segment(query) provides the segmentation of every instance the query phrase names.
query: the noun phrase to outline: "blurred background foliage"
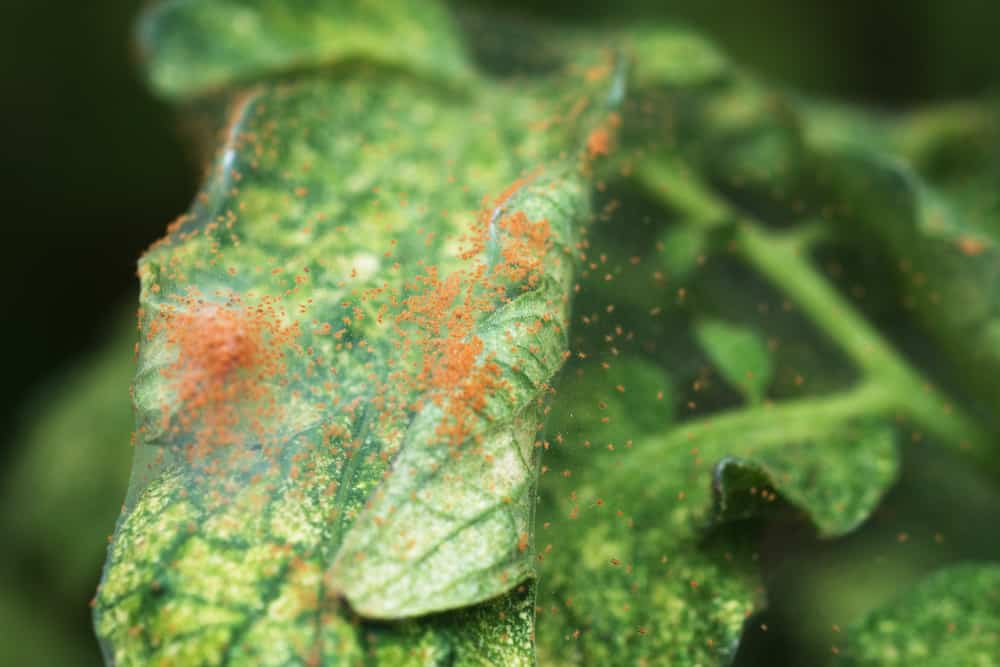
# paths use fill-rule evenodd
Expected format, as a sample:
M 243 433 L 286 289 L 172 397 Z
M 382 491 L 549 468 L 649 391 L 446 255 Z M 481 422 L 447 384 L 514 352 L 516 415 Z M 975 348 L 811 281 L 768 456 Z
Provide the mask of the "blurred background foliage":
M 0 524 L 6 544 L 0 559 L 0 664 L 93 665 L 101 660 L 91 631 L 88 605 L 127 478 L 131 456 L 127 441 L 131 425 L 113 399 L 127 404 L 132 350 L 107 345 L 135 300 L 135 259 L 189 203 L 200 175 L 197 157 L 187 152 L 181 128 L 167 108 L 149 95 L 136 68 L 129 31 L 142 3 L 137 0 L 70 2 L 13 0 L 0 7 L 0 64 L 4 86 L 0 107 L 4 137 L 0 157 L 5 219 L 1 269 L 6 357 L 1 414 Z M 875 108 L 906 109 L 928 103 L 994 95 L 1000 82 L 999 4 L 985 0 L 824 1 L 816 0 L 620 0 L 614 3 L 582 3 L 571 0 L 491 2 L 489 7 L 564 22 L 665 21 L 691 26 L 717 43 L 732 59 L 779 86 Z M 740 657 L 741 664 L 811 664 L 830 652 L 839 628 L 943 562 L 996 556 L 1000 542 L 991 526 L 1000 503 L 998 492 L 960 461 L 945 460 L 918 445 L 907 449 L 902 478 L 874 517 L 858 533 L 834 543 L 821 543 L 796 523 L 770 525 L 761 553 L 773 605 L 749 632 Z M 108 440 L 120 442 L 120 456 L 106 457 Z M 44 408 L 50 416 L 44 424 L 33 424 L 31 416 Z M 65 440 L 73 440 L 76 457 L 66 458 Z

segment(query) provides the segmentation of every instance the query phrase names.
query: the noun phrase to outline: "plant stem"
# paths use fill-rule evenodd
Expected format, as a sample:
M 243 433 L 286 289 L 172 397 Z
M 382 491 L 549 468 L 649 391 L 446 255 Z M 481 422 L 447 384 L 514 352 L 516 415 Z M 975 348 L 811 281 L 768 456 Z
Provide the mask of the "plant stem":
M 851 419 L 892 414 L 895 404 L 893 393 L 880 382 L 866 382 L 834 395 L 814 396 L 734 409 L 677 424 L 664 433 L 651 438 L 657 452 L 670 452 L 697 447 L 699 455 L 713 458 L 729 454 L 749 456 L 756 448 L 807 440 L 821 433 L 834 433 Z M 632 465 L 637 469 L 629 473 L 640 474 L 649 467 L 648 459 L 634 457 Z
M 928 431 L 940 437 L 945 444 L 952 445 L 993 466 L 986 435 L 980 427 L 932 387 L 931 383 L 904 360 L 890 343 L 816 270 L 808 259 L 808 251 L 824 231 L 817 223 L 781 233 L 768 231 L 758 222 L 748 218 L 704 185 L 690 170 L 669 161 L 653 159 L 643 164 L 639 170 L 646 185 L 670 206 L 683 212 L 690 224 L 702 227 L 716 226 L 728 219 L 737 221 L 736 244 L 743 258 L 782 291 L 859 366 L 866 378 L 856 394 L 849 392 L 842 397 L 817 399 L 836 407 L 842 399 L 845 406 L 858 407 L 858 398 L 873 402 L 863 413 L 874 414 L 897 411 L 912 419 Z M 749 414 L 754 410 L 744 410 L 733 414 Z M 797 410 L 807 409 L 796 402 Z
M 737 242 L 743 257 L 790 297 L 805 314 L 840 347 L 862 370 L 869 380 L 884 386 L 889 392 L 895 407 L 947 442 L 956 444 L 963 450 L 982 447 L 985 439 L 975 422 L 962 414 L 923 377 L 899 355 L 893 346 L 836 290 L 819 274 L 806 257 L 809 239 L 795 234 L 779 234 L 763 230 L 755 223 L 742 221 L 737 232 Z

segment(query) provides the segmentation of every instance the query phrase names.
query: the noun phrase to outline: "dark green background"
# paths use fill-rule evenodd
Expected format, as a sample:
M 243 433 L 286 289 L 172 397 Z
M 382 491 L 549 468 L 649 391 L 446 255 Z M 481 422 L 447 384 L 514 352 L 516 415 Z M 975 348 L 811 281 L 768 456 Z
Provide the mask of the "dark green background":
M 131 21 L 142 3 L 135 0 L 7 0 L 0 9 L 0 120 L 3 129 L 0 162 L 3 214 L 0 277 L 5 349 L 0 462 L 7 468 L 18 454 L 15 444 L 23 423 L 22 405 L 58 370 L 100 342 L 112 318 L 133 301 L 135 262 L 143 248 L 159 236 L 167 222 L 185 209 L 197 185 L 198 163 L 188 154 L 169 110 L 144 91 L 130 42 Z M 668 17 L 701 30 L 723 47 L 734 59 L 775 82 L 814 94 L 880 107 L 904 108 L 932 101 L 979 96 L 995 90 L 1000 82 L 1000 3 L 978 0 L 841 1 L 767 0 L 591 3 L 560 0 L 553 2 L 488 3 L 561 21 L 607 22 Z M 952 524 L 955 512 L 966 513 L 965 545 L 947 557 L 988 556 L 989 546 L 976 540 L 975 515 L 989 519 L 995 498 L 985 490 L 977 495 L 975 481 L 959 466 L 921 467 L 920 455 L 909 457 L 903 483 L 891 494 L 883 510 L 863 532 L 832 549 L 785 530 L 764 549 L 772 579 L 798 581 L 797 585 L 776 586 L 778 608 L 768 616 L 777 632 L 750 634 L 747 651 L 769 654 L 769 664 L 794 663 L 823 648 L 823 637 L 805 647 L 781 626 L 816 586 L 830 586 L 845 558 L 870 562 L 871 586 L 891 587 L 895 580 L 880 574 L 901 547 L 896 536 L 919 516 L 921 525 Z M 40 617 L 64 628 L 68 647 L 89 646 L 88 589 L 71 601 L 48 597 L 45 581 L 34 581 L 31 567 L 19 566 L 13 575 L 34 597 Z M 97 660 L 96 648 L 65 653 L 87 665 Z M 897 573 L 901 582 L 930 566 L 932 559 L 917 559 L 913 572 Z M 7 660 L 5 646 L 17 638 L 0 638 L 0 662 Z M 108 533 L 112 526 L 94 526 L 97 532 Z

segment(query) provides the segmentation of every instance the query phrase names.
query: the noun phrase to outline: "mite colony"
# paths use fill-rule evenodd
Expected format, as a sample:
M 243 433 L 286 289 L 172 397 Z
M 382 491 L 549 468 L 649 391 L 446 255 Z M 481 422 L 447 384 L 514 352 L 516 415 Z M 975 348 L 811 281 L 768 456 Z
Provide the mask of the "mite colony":
M 189 460 L 204 458 L 215 447 L 226 447 L 241 444 L 241 426 L 246 425 L 255 438 L 262 441 L 266 435 L 266 424 L 280 417 L 280 410 L 269 387 L 286 372 L 285 351 L 294 346 L 299 333 L 298 323 L 282 325 L 274 305 L 266 301 L 257 306 L 243 306 L 239 297 L 233 297 L 223 304 L 215 304 L 190 295 L 177 310 L 164 309 L 148 328 L 147 335 L 151 339 L 162 330 L 168 343 L 177 349 L 177 359 L 162 371 L 181 408 L 175 416 L 165 407 L 161 426 L 174 434 L 195 432 L 194 442 L 189 446 Z
M 199 227 L 197 214 L 184 215 L 170 225 L 167 236 L 150 249 L 158 257 L 156 275 L 144 265 L 149 295 L 159 306 L 138 313 L 145 344 L 163 340 L 174 358 L 160 370 L 167 389 L 158 422 L 164 441 L 183 448 L 189 465 L 235 466 L 247 446 L 273 453 L 290 434 L 284 428 L 290 402 L 301 401 L 325 416 L 324 442 L 347 453 L 360 447 L 358 422 L 376 423 L 387 441 L 397 440 L 410 417 L 432 402 L 442 411 L 435 434 L 459 456 L 462 443 L 477 438 L 476 424 L 491 418 L 487 407 L 490 397 L 502 397 L 511 390 L 494 352 L 487 350 L 476 329 L 484 317 L 523 292 L 535 289 L 546 270 L 545 263 L 565 261 L 553 251 L 550 224 L 509 206 L 512 196 L 536 182 L 540 167 L 513 182 L 500 195 L 484 198 L 479 212 L 458 240 L 459 267 L 447 273 L 419 259 L 408 280 L 355 290 L 340 304 L 345 315 L 338 321 L 307 321 L 312 302 L 298 299 L 299 288 L 314 280 L 307 267 L 294 276 L 294 285 L 276 295 L 220 287 L 206 294 L 192 284 L 190 256 L 184 254 L 185 244 L 210 237 L 210 272 L 221 275 L 226 261 L 224 244 L 240 247 L 238 215 L 231 209 Z M 274 125 L 237 132 L 253 99 L 246 95 L 236 103 L 230 119 L 228 151 L 247 156 L 251 171 L 264 159 L 274 159 Z M 591 162 L 610 153 L 621 118 L 613 112 L 587 135 L 579 169 L 589 171 Z M 389 354 L 351 331 L 375 318 L 380 338 L 392 340 Z M 517 334 L 535 335 L 545 326 L 561 328 L 556 305 Z M 366 353 L 372 359 L 362 364 L 367 391 L 358 392 L 358 376 L 345 379 L 338 358 L 355 367 Z M 233 184 L 229 195 L 235 199 L 246 174 L 222 160 L 224 181 Z M 289 202 L 308 199 L 308 189 L 298 185 L 287 196 Z M 228 267 L 222 283 L 240 284 L 239 269 Z M 609 75 L 609 67 L 587 69 L 588 80 Z M 322 337 L 333 341 L 333 358 L 319 349 Z M 575 118 L 588 106 L 578 100 L 566 117 Z M 147 437 L 152 426 L 142 424 L 136 439 Z M 397 248 L 395 239 L 384 257 L 389 258 Z M 586 260 L 585 242 L 575 249 Z M 559 115 L 546 119 L 548 125 L 560 123 Z M 286 270 L 274 268 L 272 274 L 281 279 Z M 200 195 L 200 204 L 208 206 L 209 194 Z M 552 393 L 547 383 L 539 393 Z M 391 268 L 399 275 L 398 261 Z
M 522 211 L 500 213 L 511 194 L 528 183 L 526 178 L 492 200 L 484 200 L 482 211 L 462 241 L 460 256 L 467 266 L 441 277 L 436 266 L 428 266 L 398 291 L 385 286 L 367 289 L 360 300 L 375 306 L 379 323 L 391 326 L 397 357 L 388 362 L 393 369 L 384 380 L 373 370 L 369 374 L 379 421 L 387 425 L 399 422 L 403 415 L 421 410 L 427 396 L 446 414 L 437 427 L 442 441 L 458 447 L 471 435 L 473 419 L 485 408 L 487 396 L 506 390 L 501 370 L 491 354 L 484 354 L 484 344 L 474 329 L 483 316 L 521 291 L 528 291 L 539 281 L 542 262 L 551 246 L 548 220 L 531 221 Z M 300 344 L 302 329 L 277 298 L 263 297 L 255 302 L 245 295 L 226 293 L 225 301 L 211 301 L 190 288 L 188 295 L 178 296 L 152 318 L 144 333 L 147 342 L 162 334 L 177 358 L 161 371 L 174 398 L 163 406 L 162 427 L 175 436 L 192 435 L 186 446 L 189 463 L 205 458 L 217 449 L 272 440 L 271 427 L 282 419 L 283 409 L 274 389 L 288 385 L 288 357 L 312 352 Z M 481 259 L 495 226 L 502 234 L 499 264 L 490 267 Z M 348 330 L 322 322 L 315 332 L 340 341 Z M 335 398 L 339 386 L 335 380 L 324 383 L 319 394 Z M 345 327 L 368 316 L 357 307 L 343 322 Z M 338 423 L 327 427 L 328 440 L 347 435 Z M 335 349 L 365 348 L 366 341 L 338 342 Z M 324 359 L 314 353 L 308 365 L 311 374 L 324 365 Z M 552 316 L 547 314 L 528 331 L 537 331 Z M 342 407 L 351 415 L 360 407 L 355 402 Z M 327 368 L 335 378 L 337 367 Z

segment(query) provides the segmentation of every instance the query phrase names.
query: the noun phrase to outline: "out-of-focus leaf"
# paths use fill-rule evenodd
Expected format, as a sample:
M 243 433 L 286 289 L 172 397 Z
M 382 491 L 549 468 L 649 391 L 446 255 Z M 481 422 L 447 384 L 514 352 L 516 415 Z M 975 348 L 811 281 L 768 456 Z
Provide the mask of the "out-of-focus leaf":
M 886 667 L 896 665 L 911 667 L 943 667 L 947 665 L 989 666 L 994 664 L 1000 652 L 1000 566 L 993 564 L 965 564 L 944 569 L 902 595 L 893 603 L 872 613 L 862 621 L 848 628 L 836 664 Z
M 756 332 L 746 327 L 719 320 L 703 320 L 696 323 L 694 329 L 697 339 L 726 381 L 738 389 L 753 403 L 759 403 L 765 394 L 773 372 L 771 356 L 766 344 Z
M 843 238 L 863 248 L 867 243 L 891 258 L 905 308 L 915 312 L 921 325 L 934 337 L 955 369 L 951 380 L 982 402 L 981 413 L 996 424 L 993 406 L 1000 397 L 994 377 L 1000 369 L 1000 303 L 986 286 L 996 281 L 1000 265 L 1000 198 L 995 187 L 1000 170 L 1000 127 L 993 103 L 951 105 L 894 117 L 816 104 L 803 105 L 802 117 L 810 148 L 815 154 L 816 169 L 831 195 L 830 209 L 840 213 L 834 217 Z
M 115 664 L 144 664 L 172 658 L 191 664 L 286 664 L 293 660 L 352 665 L 365 654 L 372 618 L 391 620 L 465 607 L 503 596 L 472 613 L 467 636 L 447 638 L 461 623 L 394 626 L 385 644 L 419 656 L 423 645 L 441 646 L 439 665 L 464 652 L 486 664 L 530 663 L 531 615 L 522 610 L 526 593 L 507 593 L 533 575 L 532 533 L 539 427 L 549 382 L 564 360 L 575 247 L 589 216 L 588 176 L 610 147 L 617 119 L 604 104 L 621 75 L 612 53 L 600 51 L 591 60 L 529 85 L 484 87 L 467 96 L 448 95 L 422 81 L 376 69 L 261 88 L 238 102 L 209 179 L 193 207 L 141 261 L 142 336 L 135 396 L 140 439 L 126 511 L 119 524 L 97 600 L 97 630 Z M 496 633 L 510 641 L 487 643 Z
M 109 343 L 87 361 L 44 384 L 44 392 L 33 400 L 26 413 L 32 425 L 19 440 L 22 455 L 6 473 L 2 499 L 2 527 L 12 548 L 7 550 L 7 558 L 27 559 L 44 571 L 46 582 L 67 597 L 83 600 L 89 595 L 107 545 L 107 534 L 120 508 L 129 475 L 128 442 L 133 423 L 128 388 L 135 369 L 132 348 L 136 334 L 133 317 L 129 317 L 109 333 Z
M 962 210 L 961 215 L 978 221 L 996 232 L 1000 208 L 1000 196 L 995 187 L 1000 168 L 1000 125 L 996 100 L 986 100 L 979 102 L 956 102 L 919 109 L 903 114 L 885 114 L 824 102 L 804 101 L 800 104 L 802 121 L 810 143 L 816 145 L 845 147 L 902 159 L 936 189 L 946 193 L 954 206 Z
M 830 538 L 849 533 L 868 517 L 898 473 L 898 460 L 892 428 L 877 421 L 859 423 L 801 440 L 790 440 L 782 447 L 751 449 L 749 460 L 737 456 L 721 461 L 716 469 L 717 517 L 730 519 L 756 516 L 770 499 L 758 492 L 765 484 L 777 488 L 785 500 L 796 507 L 815 525 L 820 536 Z
M 557 437 L 569 447 L 605 448 L 610 444 L 625 447 L 626 441 L 615 441 L 624 432 L 631 437 L 659 432 L 674 420 L 674 392 L 670 378 L 657 366 L 638 357 L 627 356 L 607 363 L 607 367 L 594 363 L 569 364 L 558 383 L 557 400 L 553 403 L 547 424 L 547 433 L 550 438 Z
M 829 201 L 818 203 L 813 196 L 817 187 L 815 165 L 803 135 L 795 98 L 779 90 L 761 84 L 731 64 L 726 75 L 710 86 L 676 86 L 668 78 L 648 77 L 634 94 L 636 99 L 625 119 L 626 135 L 624 145 L 634 147 L 636 155 L 636 178 L 682 214 L 688 225 L 713 226 L 732 219 L 731 207 L 757 215 L 770 226 L 786 227 L 820 211 Z M 707 187 L 712 197 L 701 196 Z
M 613 443 L 582 446 L 580 435 L 552 447 L 548 474 L 542 478 L 543 499 L 538 536 L 542 565 L 539 635 L 544 658 L 556 664 L 631 664 L 639 662 L 700 665 L 726 665 L 735 652 L 746 617 L 763 604 L 763 594 L 750 543 L 735 531 L 711 530 L 721 524 L 762 514 L 781 497 L 802 512 L 825 538 L 843 535 L 868 516 L 895 477 L 898 465 L 891 427 L 882 422 L 856 418 L 873 396 L 863 393 L 835 399 L 804 399 L 778 406 L 748 408 L 695 423 L 682 422 L 660 434 L 645 434 L 622 419 L 606 437 Z M 601 398 L 584 392 L 557 397 L 554 414 L 586 415 Z M 656 398 L 631 396 L 629 406 L 638 414 L 655 411 Z
M 994 186 L 1000 171 L 1000 125 L 997 99 L 987 99 L 977 102 L 958 102 L 916 110 L 898 119 L 887 130 L 894 151 L 902 156 L 929 182 L 946 193 L 972 215 L 979 218 L 992 217 L 995 231 L 1000 195 Z
M 606 414 L 610 420 L 575 430 L 560 424 L 573 438 L 556 439 L 546 463 L 538 540 L 542 567 L 539 634 L 544 659 L 557 664 L 643 664 L 724 665 L 734 656 L 747 617 L 763 605 L 763 587 L 744 519 L 759 517 L 776 507 L 793 508 L 813 524 L 820 537 L 834 538 L 852 531 L 871 514 L 898 473 L 895 429 L 885 407 L 889 390 L 878 383 L 860 383 L 838 394 L 792 398 L 779 403 L 706 414 L 652 433 L 624 418 L 594 389 L 557 395 L 554 416 Z M 664 203 L 663 215 L 701 230 L 722 230 L 745 211 L 769 228 L 788 227 L 821 208 L 816 195 L 826 193 L 790 102 L 742 77 L 718 77 L 710 87 L 647 79 L 625 127 L 637 158 L 637 178 Z M 749 359 L 764 383 L 746 393 L 759 398 L 773 370 L 769 350 L 756 335 L 749 344 L 743 331 L 722 330 L 695 316 L 691 335 L 702 343 L 713 366 L 734 385 L 745 381 Z M 629 397 L 626 415 L 639 417 L 657 412 L 643 397 Z M 679 284 L 700 295 L 711 291 L 698 287 L 703 271 Z M 746 306 L 751 316 L 766 314 L 765 304 L 753 301 Z M 683 407 L 694 411 L 701 382 L 695 380 L 694 395 Z M 787 311 L 795 305 L 779 295 L 774 307 Z M 721 244 L 712 251 L 732 251 L 734 244 Z M 589 431 L 601 433 L 601 441 L 586 437 Z
M 635 60 L 635 82 L 637 86 L 654 85 L 663 86 L 690 87 L 708 85 L 725 80 L 732 72 L 731 66 L 726 57 L 710 42 L 689 30 L 659 28 L 635 28 L 627 34 L 627 42 Z
M 448 10 L 436 0 L 421 0 L 415 4 L 394 0 L 367 2 L 352 0 L 162 0 L 146 13 L 141 24 L 140 41 L 152 85 L 162 96 L 188 98 L 235 85 L 273 76 L 358 61 L 367 61 L 404 68 L 442 80 L 458 80 L 469 77 L 468 67 Z
M 660 240 L 661 249 L 659 253 L 664 267 L 667 271 L 669 276 L 676 279 L 682 279 L 688 276 L 705 258 L 708 247 L 708 238 L 705 230 L 696 227 L 676 225 L 671 227 L 665 231 Z

